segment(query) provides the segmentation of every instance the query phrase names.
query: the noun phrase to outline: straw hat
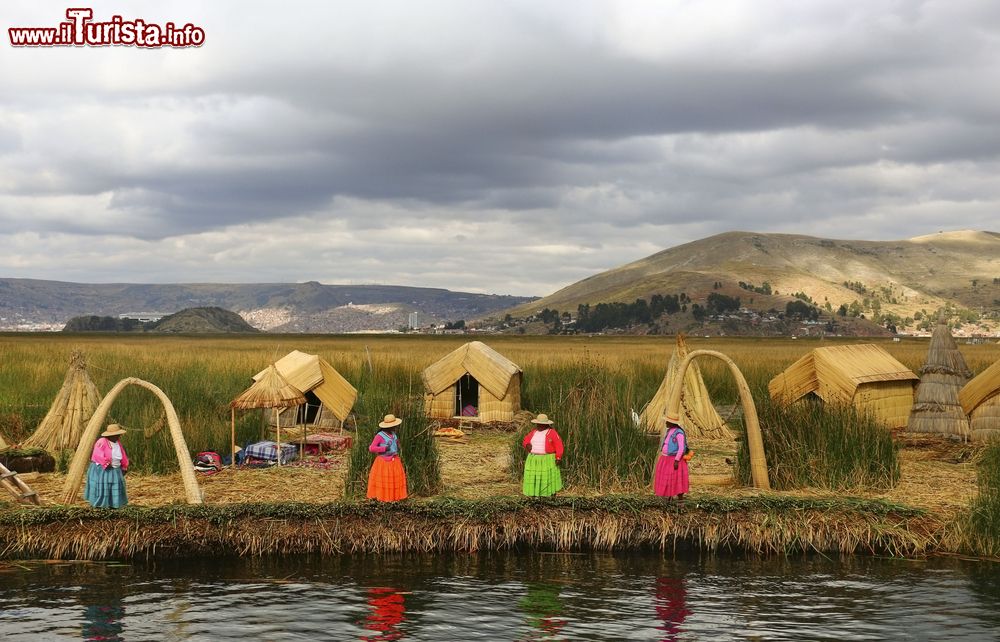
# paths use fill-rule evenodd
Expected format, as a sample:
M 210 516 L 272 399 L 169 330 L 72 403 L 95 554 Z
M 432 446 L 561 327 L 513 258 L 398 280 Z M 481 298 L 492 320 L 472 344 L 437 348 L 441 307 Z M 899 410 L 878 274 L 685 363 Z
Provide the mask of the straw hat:
M 531 423 L 538 424 L 552 425 L 554 422 L 548 418 L 546 414 L 542 413 L 537 415 L 537 417 L 531 420 Z
M 103 437 L 107 437 L 121 435 L 126 433 L 126 430 L 122 428 L 119 424 L 109 424 L 106 429 L 101 435 Z
M 383 421 L 379 423 L 379 428 L 386 428 L 398 426 L 402 423 L 402 419 L 398 418 L 392 414 L 386 414 Z
M 671 424 L 680 425 L 680 418 L 676 414 L 668 413 L 666 414 L 665 421 L 666 423 Z

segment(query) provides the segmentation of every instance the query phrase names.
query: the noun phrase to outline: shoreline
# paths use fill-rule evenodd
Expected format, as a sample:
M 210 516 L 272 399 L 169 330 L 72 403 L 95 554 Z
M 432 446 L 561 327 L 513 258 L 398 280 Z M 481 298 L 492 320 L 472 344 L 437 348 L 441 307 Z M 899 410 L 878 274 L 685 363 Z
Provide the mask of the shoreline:
M 390 505 L 361 500 L 324 503 L 252 503 L 212 505 L 129 506 L 118 510 L 63 506 L 0 509 L 0 559 L 69 559 L 92 560 L 185 558 L 209 555 L 255 556 L 308 553 L 329 554 L 468 552 L 530 548 L 560 552 L 587 550 L 614 551 L 644 548 L 666 551 L 688 548 L 707 551 L 739 551 L 766 555 L 810 552 L 918 557 L 935 553 L 965 553 L 954 521 L 921 509 L 882 501 L 848 497 L 815 499 L 764 494 L 738 498 L 690 496 L 677 506 L 652 496 L 618 495 L 543 498 L 497 497 L 481 500 L 444 498 L 412 499 Z

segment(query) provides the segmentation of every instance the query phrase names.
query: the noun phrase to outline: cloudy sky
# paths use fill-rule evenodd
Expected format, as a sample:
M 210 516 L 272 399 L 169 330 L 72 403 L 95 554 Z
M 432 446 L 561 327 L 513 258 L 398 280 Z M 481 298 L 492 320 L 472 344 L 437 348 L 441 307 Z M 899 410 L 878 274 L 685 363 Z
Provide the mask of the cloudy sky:
M 733 229 L 800 233 L 837 238 L 900 239 L 944 229 L 1000 229 L 1000 3 L 990 0 L 619 2 L 546 1 L 254 2 L 50 2 L 5 0 L 0 7 L 4 38 L 0 64 L 0 276 L 88 282 L 266 282 L 384 283 L 539 296 L 597 272 L 691 240 Z M 57 26 L 69 6 L 92 6 L 96 21 L 114 16 L 201 26 L 207 39 L 202 48 L 145 50 L 133 47 L 13 48 L 6 36 L 11 26 Z

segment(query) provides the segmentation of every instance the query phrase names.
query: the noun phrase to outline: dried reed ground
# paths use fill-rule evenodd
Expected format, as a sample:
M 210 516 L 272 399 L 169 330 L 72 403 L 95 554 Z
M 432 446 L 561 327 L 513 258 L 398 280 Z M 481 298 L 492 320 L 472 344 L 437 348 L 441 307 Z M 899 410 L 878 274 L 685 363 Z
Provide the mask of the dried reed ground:
M 937 436 L 902 433 L 896 437 L 902 446 L 900 457 L 902 475 L 899 485 L 886 492 L 856 492 L 851 495 L 867 499 L 878 499 L 927 510 L 946 523 L 967 507 L 976 493 L 975 449 Z M 260 502 L 294 502 L 325 503 L 343 498 L 346 452 L 330 457 L 334 465 L 327 471 L 291 466 L 266 469 L 228 469 L 214 475 L 197 477 L 207 504 L 221 504 Z M 510 477 L 508 453 L 512 434 L 495 430 L 468 430 L 466 443 L 444 441 L 440 444 L 443 484 L 440 496 L 473 499 L 520 494 L 520 483 Z M 736 443 L 727 441 L 703 440 L 694 443 L 696 454 L 691 463 L 692 502 L 702 498 L 735 498 L 759 495 L 760 491 L 732 486 L 732 467 L 725 461 L 735 459 Z M 126 480 L 130 502 L 138 506 L 156 506 L 184 501 L 180 474 L 168 475 L 129 475 Z M 66 476 L 59 474 L 41 474 L 27 481 L 48 505 L 57 502 Z M 569 486 L 564 490 L 563 495 L 593 496 L 609 493 L 649 494 L 650 488 L 625 488 L 595 489 Z M 789 497 L 820 498 L 842 498 L 843 493 L 814 489 L 772 493 Z M 11 502 L 12 498 L 2 496 L 0 502 Z

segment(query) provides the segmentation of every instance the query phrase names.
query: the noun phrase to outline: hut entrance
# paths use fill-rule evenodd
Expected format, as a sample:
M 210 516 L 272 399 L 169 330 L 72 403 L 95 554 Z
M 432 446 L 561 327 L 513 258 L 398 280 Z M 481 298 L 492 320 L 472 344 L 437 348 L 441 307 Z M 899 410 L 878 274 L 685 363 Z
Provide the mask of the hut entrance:
M 296 417 L 296 425 L 301 424 L 310 425 L 315 424 L 321 409 L 322 402 L 316 394 L 312 391 L 308 391 L 304 393 L 306 399 L 306 403 L 301 405 L 298 410 Z
M 478 416 L 479 401 L 478 397 L 479 389 L 479 383 L 471 374 L 467 373 L 460 378 L 456 384 L 456 405 L 455 416 L 472 417 Z

